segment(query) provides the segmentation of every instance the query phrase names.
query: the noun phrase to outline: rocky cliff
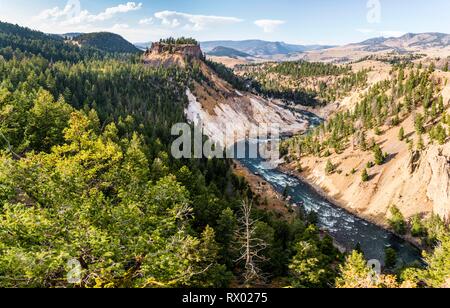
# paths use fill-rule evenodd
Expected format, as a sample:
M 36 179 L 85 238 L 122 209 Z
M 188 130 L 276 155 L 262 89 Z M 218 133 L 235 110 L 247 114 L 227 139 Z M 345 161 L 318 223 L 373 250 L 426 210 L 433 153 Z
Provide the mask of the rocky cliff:
M 257 132 L 259 128 L 278 125 L 282 134 L 292 134 L 306 130 L 308 126 L 307 118 L 301 113 L 292 111 L 275 102 L 244 91 L 236 91 L 229 83 L 224 80 L 209 66 L 204 61 L 204 54 L 198 45 L 183 45 L 159 43 L 154 43 L 144 56 L 144 63 L 153 66 L 178 66 L 182 68 L 195 64 L 203 76 L 202 80 L 194 78 L 186 92 L 189 103 L 185 111 L 187 120 L 196 124 L 201 121 L 204 126 L 205 134 L 221 145 L 225 145 L 226 138 L 234 135 L 237 141 L 244 139 L 253 132 Z
M 295 112 L 284 107 L 275 101 L 269 100 L 254 94 L 242 91 L 235 90 L 229 83 L 222 79 L 208 66 L 203 62 L 199 60 L 199 66 L 205 79 L 194 81 L 190 89 L 186 90 L 189 101 L 189 105 L 186 111 L 187 118 L 192 122 L 196 122 L 200 121 L 204 124 L 205 132 L 207 135 L 220 144 L 225 145 L 224 137 L 234 135 L 238 141 L 244 139 L 252 132 L 258 131 L 258 128 L 267 127 L 278 125 L 280 129 L 280 134 L 291 134 L 300 132 L 306 130 L 308 126 L 307 117 L 299 112 Z
M 422 162 L 425 166 L 429 168 L 431 172 L 431 177 L 427 189 L 427 195 L 429 199 L 433 201 L 434 207 L 434 213 L 442 217 L 446 220 L 450 220 L 450 146 L 444 147 L 446 148 L 432 147 L 427 151 Z
M 147 50 L 144 55 L 143 58 L 144 63 L 149 65 L 156 66 L 162 66 L 166 67 L 174 65 L 182 67 L 185 67 L 187 62 L 192 59 L 198 59 L 200 60 L 204 58 L 204 56 L 200 46 L 191 44 L 185 44 L 181 45 L 173 44 L 157 43 L 153 43 L 150 49 Z

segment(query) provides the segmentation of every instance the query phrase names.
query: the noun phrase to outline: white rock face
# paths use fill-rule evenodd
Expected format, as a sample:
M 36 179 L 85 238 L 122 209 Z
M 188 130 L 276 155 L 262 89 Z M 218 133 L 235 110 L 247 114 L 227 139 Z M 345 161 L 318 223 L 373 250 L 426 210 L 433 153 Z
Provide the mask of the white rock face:
M 214 109 L 214 114 L 211 114 L 203 108 L 201 104 L 188 88 L 186 94 L 189 101 L 189 105 L 185 112 L 188 120 L 192 123 L 198 124 L 201 120 L 204 126 L 204 133 L 212 139 L 222 145 L 226 145 L 226 136 L 231 136 L 235 134 L 236 141 L 240 141 L 248 137 L 255 137 L 259 127 L 279 125 L 281 134 L 290 133 L 296 133 L 308 129 L 308 122 L 305 116 L 299 113 L 291 111 L 281 107 L 277 104 L 251 94 L 241 93 L 237 96 L 222 102 L 218 102 Z
M 450 220 L 450 156 L 443 150 L 436 147 L 431 147 L 427 152 L 424 160 L 431 170 L 431 178 L 427 190 L 427 196 L 434 202 L 434 213 L 438 215 L 445 220 Z

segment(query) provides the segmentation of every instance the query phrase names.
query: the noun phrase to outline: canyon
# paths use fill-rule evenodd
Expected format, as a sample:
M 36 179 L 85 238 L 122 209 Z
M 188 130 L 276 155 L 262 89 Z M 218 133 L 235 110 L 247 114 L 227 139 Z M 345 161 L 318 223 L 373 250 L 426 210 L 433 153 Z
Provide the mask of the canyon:
M 375 166 L 371 172 L 369 183 L 361 183 L 359 175 L 372 154 L 352 147 L 339 154 L 333 153 L 328 157 L 319 157 L 307 156 L 284 165 L 283 169 L 295 174 L 335 203 L 357 216 L 365 219 L 385 228 L 389 228 L 389 208 L 394 205 L 398 207 L 407 220 L 417 215 L 425 217 L 435 214 L 448 221 L 450 215 L 450 153 L 449 142 L 442 146 L 433 145 L 429 141 L 426 150 L 420 153 L 411 153 L 406 143 L 397 141 L 398 127 L 383 126 L 383 135 L 369 134 L 367 138 L 373 138 L 391 156 L 383 166 Z M 302 112 L 307 110 L 317 114 L 326 119 L 337 112 L 351 111 L 365 93 L 376 84 L 390 78 L 391 64 L 369 59 L 350 64 L 353 72 L 368 70 L 368 78 L 366 86 L 354 91 L 324 107 L 289 109 L 282 100 L 264 98 L 249 91 L 239 91 L 235 89 L 204 62 L 203 54 L 198 46 L 178 46 L 169 51 L 167 47 L 155 44 L 145 55 L 145 63 L 149 65 L 178 65 L 184 68 L 193 61 L 197 65 L 207 81 L 194 81 L 186 93 L 189 102 L 185 112 L 188 120 L 192 123 L 203 123 L 205 134 L 222 145 L 226 143 L 224 138 L 226 134 L 235 134 L 238 141 L 251 137 L 247 134 L 263 125 L 279 124 L 282 134 L 292 135 L 304 133 L 311 127 L 308 115 Z M 450 87 L 447 83 L 450 74 L 439 70 L 434 78 L 440 82 L 441 92 L 448 109 L 450 98 Z M 402 124 L 407 135 L 414 134 L 414 115 L 421 111 L 417 109 Z M 338 163 L 339 173 L 326 174 L 325 167 L 328 160 Z M 303 171 L 297 172 L 300 163 Z

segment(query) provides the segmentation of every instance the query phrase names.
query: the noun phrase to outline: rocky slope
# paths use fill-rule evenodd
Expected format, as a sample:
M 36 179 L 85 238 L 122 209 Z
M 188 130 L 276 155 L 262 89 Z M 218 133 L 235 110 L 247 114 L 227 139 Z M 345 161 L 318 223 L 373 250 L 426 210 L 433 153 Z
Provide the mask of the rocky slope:
M 369 151 L 363 151 L 352 145 L 339 154 L 333 153 L 328 157 L 305 156 L 301 158 L 302 173 L 298 175 L 313 185 L 340 205 L 354 213 L 378 224 L 386 226 L 390 215 L 389 209 L 392 205 L 396 205 L 407 219 L 418 214 L 427 216 L 433 213 L 438 215 L 445 220 L 450 220 L 450 144 L 449 140 L 443 145 L 439 145 L 430 141 L 428 136 L 424 136 L 424 142 L 425 150 L 420 152 L 416 151 L 412 152 L 405 141 L 399 141 L 399 127 L 382 126 L 382 135 L 377 135 L 371 132 L 367 135 L 367 140 L 374 138 L 375 142 L 381 145 L 382 149 L 389 154 L 385 164 L 371 168 L 369 172 L 370 181 L 364 183 L 361 178 L 361 173 L 368 161 L 373 161 L 373 153 Z M 450 80 L 450 73 L 436 72 L 434 76 L 435 80 L 440 80 L 442 88 L 441 93 L 444 99 L 445 105 L 449 114 L 450 90 L 447 80 Z M 409 115 L 401 125 L 404 129 L 406 136 L 416 142 L 414 118 L 416 114 L 424 111 L 420 107 Z M 354 94 L 340 102 L 338 110 L 351 110 L 359 99 L 361 94 Z M 332 175 L 326 173 L 326 165 L 329 160 L 336 165 L 337 171 Z M 298 161 L 294 161 L 285 166 L 290 170 L 296 171 L 299 166 Z M 350 140 L 351 145 L 357 142 Z
M 189 121 L 195 123 L 203 122 L 205 134 L 220 144 L 225 145 L 227 137 L 234 135 L 237 142 L 249 136 L 254 135 L 259 127 L 278 125 L 282 134 L 293 134 L 305 130 L 309 124 L 305 116 L 299 112 L 294 112 L 285 108 L 275 101 L 268 100 L 247 92 L 235 90 L 231 85 L 221 78 L 208 66 L 203 62 L 203 54 L 199 46 L 189 45 L 169 46 L 157 43 L 144 55 L 144 62 L 148 65 L 157 66 L 161 65 L 165 66 L 176 65 L 184 68 L 194 63 L 200 70 L 203 76 L 202 80 L 193 80 L 191 87 L 185 91 L 189 101 L 186 111 L 186 116 Z
M 320 158 L 311 156 L 301 157 L 303 172 L 299 175 L 348 210 L 377 224 L 387 226 L 390 207 L 395 204 L 407 219 L 417 214 L 425 216 L 434 213 L 445 219 L 450 219 L 450 143 L 440 146 L 432 143 L 425 137 L 426 150 L 412 154 L 407 143 L 398 141 L 399 127 L 382 126 L 382 135 L 368 133 L 367 140 L 373 138 L 389 156 L 385 164 L 370 168 L 370 182 L 362 182 L 361 173 L 368 161 L 373 161 L 373 152 L 360 150 L 356 147 L 347 148 L 342 153 Z M 250 131 L 262 125 L 278 124 L 284 133 L 302 132 L 308 128 L 307 119 L 301 113 L 288 110 L 275 101 L 267 100 L 250 93 L 237 91 L 202 61 L 203 55 L 199 47 L 185 46 L 168 51 L 164 46 L 155 45 L 145 56 L 146 63 L 150 65 L 178 65 L 185 68 L 188 64 L 187 57 L 194 60 L 204 76 L 203 80 L 194 80 L 190 88 L 185 91 L 190 104 L 186 107 L 186 116 L 189 121 L 196 123 L 202 122 L 206 134 L 221 144 L 225 143 L 224 134 L 236 134 L 237 139 L 244 139 Z M 356 91 L 328 107 L 321 114 L 325 116 L 340 111 L 351 110 L 372 85 L 389 78 L 392 67 L 385 62 L 369 60 L 353 64 L 353 71 L 369 69 L 367 88 Z M 448 109 L 450 99 L 450 74 L 439 71 L 434 76 Z M 414 118 L 416 113 L 421 112 L 420 107 L 401 122 L 407 136 L 412 136 L 414 143 Z M 328 160 L 335 162 L 339 171 L 331 175 L 326 173 L 325 166 Z M 285 167 L 293 171 L 298 169 L 298 161 L 294 161 Z

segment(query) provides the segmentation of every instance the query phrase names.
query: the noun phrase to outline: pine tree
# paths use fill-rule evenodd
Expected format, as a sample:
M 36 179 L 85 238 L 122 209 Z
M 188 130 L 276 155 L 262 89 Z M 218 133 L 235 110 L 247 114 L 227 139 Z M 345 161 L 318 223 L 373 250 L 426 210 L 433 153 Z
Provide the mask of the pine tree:
M 432 254 L 425 254 L 425 261 L 428 265 L 427 269 L 420 272 L 419 276 L 425 281 L 428 286 L 436 288 L 450 288 L 450 236 L 447 234 L 443 234 L 439 236 L 439 243 Z
M 362 254 L 355 251 L 353 251 L 351 255 L 348 256 L 344 265 L 341 265 L 339 269 L 341 274 L 336 281 L 336 288 L 368 288 L 372 286 L 373 282 L 373 278 L 375 274 L 367 265 L 367 263 Z
M 430 138 L 437 141 L 440 144 L 438 145 L 443 145 L 446 143 L 447 137 L 447 131 L 445 127 L 444 127 L 439 123 L 437 126 L 433 127 L 433 128 L 430 132 Z
M 369 180 L 369 175 L 367 171 L 367 169 L 364 169 L 361 175 L 362 181 L 363 182 L 368 182 Z
M 420 237 L 424 236 L 426 232 L 420 216 L 418 215 L 416 215 L 411 218 L 410 226 L 411 224 L 411 232 L 412 236 L 416 237 Z
M 400 141 L 404 141 L 405 137 L 405 131 L 403 127 L 401 127 L 399 131 L 399 133 L 398 137 Z
M 438 108 L 439 115 L 440 114 L 442 114 L 445 110 L 444 102 L 443 97 L 441 94 L 438 99 L 438 104 L 437 102 Z
M 217 233 L 216 240 L 221 244 L 222 254 L 225 260 L 225 264 L 233 265 L 233 258 L 234 254 L 232 250 L 233 246 L 238 223 L 234 213 L 230 208 L 226 208 L 228 209 L 223 210 L 217 222 L 217 228 L 216 226 Z
M 422 135 L 419 135 L 417 143 L 417 149 L 418 151 L 422 151 L 426 148 L 425 147 L 424 141 Z
M 399 209 L 394 205 L 390 207 L 390 212 L 391 216 L 389 219 L 389 223 L 392 229 L 397 233 L 403 235 L 406 233 L 406 224 L 405 219 L 403 215 Z
M 425 131 L 424 124 L 425 120 L 422 114 L 417 114 L 415 118 L 415 128 L 418 135 L 425 133 Z
M 396 250 L 390 247 L 385 249 L 385 266 L 390 269 L 394 268 L 396 266 L 397 262 L 397 258 L 398 258 Z
M 330 269 L 328 269 L 323 266 L 318 247 L 314 243 L 306 242 L 300 242 L 295 245 L 296 254 L 289 266 L 290 273 L 293 278 L 291 279 L 293 287 L 298 288 L 309 288 L 326 287 L 327 273 Z
M 334 164 L 333 164 L 331 160 L 328 160 L 326 164 L 325 171 L 328 175 L 329 175 L 333 174 L 336 170 L 336 168 Z
M 378 145 L 376 145 L 373 151 L 374 155 L 374 160 L 376 165 L 382 165 L 385 161 L 386 158 L 382 151 L 380 146 Z

